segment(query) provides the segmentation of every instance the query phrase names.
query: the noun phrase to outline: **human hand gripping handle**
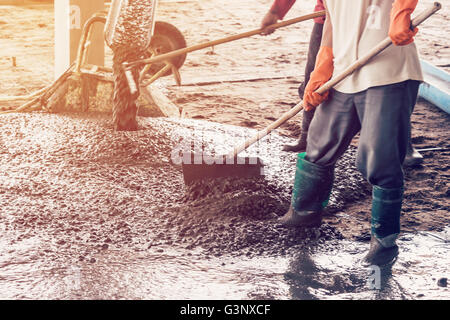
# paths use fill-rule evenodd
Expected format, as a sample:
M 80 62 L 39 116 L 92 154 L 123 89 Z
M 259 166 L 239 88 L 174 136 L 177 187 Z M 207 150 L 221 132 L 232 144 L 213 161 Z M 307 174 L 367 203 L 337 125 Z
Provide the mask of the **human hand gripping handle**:
M 322 94 L 317 93 L 316 90 L 320 88 L 324 84 L 328 82 L 331 78 L 333 74 L 334 68 L 332 47 L 322 46 L 319 50 L 316 60 L 316 64 L 314 70 L 311 74 L 310 79 L 305 89 L 304 98 L 303 96 L 304 110 L 309 111 L 313 109 L 319 105 L 328 98 L 328 91 Z
M 268 35 L 272 34 L 275 30 L 275 28 L 270 28 L 269 26 L 274 24 L 278 22 L 279 18 L 277 14 L 271 11 L 268 11 L 264 17 L 261 23 L 261 30 L 262 28 L 261 34 L 264 35 Z
M 394 45 L 401 46 L 409 44 L 414 41 L 413 37 L 418 33 L 418 27 L 411 29 L 411 15 L 417 6 L 418 0 L 396 0 L 393 4 L 391 11 L 390 19 L 390 23 L 389 36 L 394 44 Z
M 272 5 L 270 9 L 266 14 L 263 19 L 261 23 L 261 29 L 264 30 L 260 33 L 263 35 L 267 35 L 271 34 L 276 30 L 273 28 L 268 28 L 268 26 L 275 24 L 279 20 L 283 19 L 295 2 L 297 0 L 275 0 Z

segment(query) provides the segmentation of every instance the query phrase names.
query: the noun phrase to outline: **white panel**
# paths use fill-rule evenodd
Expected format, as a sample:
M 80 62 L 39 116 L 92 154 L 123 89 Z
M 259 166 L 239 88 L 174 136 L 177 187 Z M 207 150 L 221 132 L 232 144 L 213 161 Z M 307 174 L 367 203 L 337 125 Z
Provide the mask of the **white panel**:
M 55 0 L 54 6 L 55 24 L 55 70 L 54 74 L 56 79 L 69 67 L 70 63 L 70 44 L 69 13 L 69 0 Z

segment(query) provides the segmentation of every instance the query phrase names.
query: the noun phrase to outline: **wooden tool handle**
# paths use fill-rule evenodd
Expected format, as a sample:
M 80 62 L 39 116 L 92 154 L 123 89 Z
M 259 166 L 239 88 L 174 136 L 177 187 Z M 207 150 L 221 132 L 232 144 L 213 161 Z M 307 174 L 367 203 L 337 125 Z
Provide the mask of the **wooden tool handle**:
M 261 33 L 265 29 L 258 29 L 243 33 L 230 36 L 220 39 L 176 50 L 150 58 L 136 61 L 129 63 L 124 63 L 124 67 L 129 68 L 137 65 L 154 63 L 162 61 L 169 60 L 174 57 L 186 54 L 195 51 L 218 45 L 253 36 Z M 271 28 L 276 29 L 287 26 L 304 21 L 320 17 L 325 15 L 325 11 L 319 11 L 314 13 L 302 16 L 292 19 L 280 22 L 267 27 L 267 28 Z
M 392 40 L 388 37 L 378 45 L 361 58 L 359 59 L 351 65 L 340 74 L 334 77 L 314 92 L 322 94 L 328 91 L 338 83 L 364 65 L 370 60 L 392 44 Z M 272 131 L 280 126 L 297 114 L 303 109 L 303 102 L 301 102 L 284 114 L 277 120 L 262 130 L 261 130 L 254 136 L 245 141 L 242 145 L 236 147 L 229 155 L 231 157 L 235 157 L 235 156 L 267 135 Z M 415 27 L 419 25 L 439 10 L 441 9 L 441 3 L 435 2 L 434 4 L 415 17 L 412 21 L 412 25 Z

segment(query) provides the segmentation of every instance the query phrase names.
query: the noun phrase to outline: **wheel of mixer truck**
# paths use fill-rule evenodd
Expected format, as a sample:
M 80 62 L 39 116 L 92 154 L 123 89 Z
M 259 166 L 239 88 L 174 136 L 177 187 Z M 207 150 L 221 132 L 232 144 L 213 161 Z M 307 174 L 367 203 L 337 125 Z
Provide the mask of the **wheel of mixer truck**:
M 169 23 L 160 21 L 156 21 L 155 24 L 154 34 L 151 39 L 150 46 L 148 50 L 148 58 L 152 53 L 156 53 L 158 55 L 166 53 L 186 47 L 186 43 L 185 39 L 183 35 L 176 27 Z M 186 59 L 187 54 L 182 54 L 171 59 L 172 64 L 178 69 L 180 69 L 184 63 Z M 159 62 L 151 65 L 151 66 L 147 74 L 154 75 L 165 66 L 165 62 Z M 170 69 L 162 76 L 167 76 L 173 73 Z

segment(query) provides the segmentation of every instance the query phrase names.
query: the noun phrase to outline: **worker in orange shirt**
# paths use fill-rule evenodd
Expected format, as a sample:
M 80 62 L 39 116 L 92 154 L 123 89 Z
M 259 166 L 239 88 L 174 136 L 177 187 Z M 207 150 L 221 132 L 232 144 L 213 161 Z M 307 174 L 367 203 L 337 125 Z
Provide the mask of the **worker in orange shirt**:
M 325 16 L 314 19 L 314 24 L 310 38 L 307 60 L 304 75 L 304 80 L 301 84 L 298 89 L 300 97 L 303 97 L 305 87 L 309 80 L 311 72 L 313 71 L 322 36 L 323 26 L 325 20 Z M 263 19 L 261 26 L 263 28 L 275 23 L 281 18 L 282 20 L 295 2 L 295 0 L 275 0 L 272 6 Z M 296 143 L 292 145 L 285 145 L 283 149 L 285 151 L 298 152 L 303 152 L 306 150 L 307 136 L 308 130 L 312 119 L 314 115 L 314 110 L 303 112 L 301 133 L 300 137 Z M 325 10 L 323 4 L 323 0 L 317 0 L 314 12 Z M 275 31 L 272 29 L 265 29 L 264 35 L 272 34 Z

